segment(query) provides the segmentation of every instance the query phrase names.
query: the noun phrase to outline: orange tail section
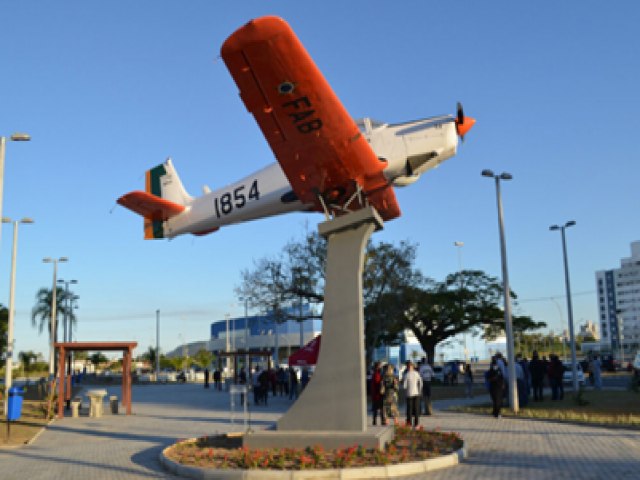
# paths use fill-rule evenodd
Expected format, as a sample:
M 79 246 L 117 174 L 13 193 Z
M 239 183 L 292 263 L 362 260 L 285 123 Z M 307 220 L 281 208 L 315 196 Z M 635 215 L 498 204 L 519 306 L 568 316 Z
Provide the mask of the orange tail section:
M 165 238 L 163 222 L 172 217 L 181 213 L 186 209 L 185 204 L 191 199 L 184 189 L 174 169 L 170 159 L 166 162 L 146 172 L 146 191 L 134 191 L 121 196 L 116 202 L 121 205 L 144 217 L 144 225 L 145 239 L 156 239 Z

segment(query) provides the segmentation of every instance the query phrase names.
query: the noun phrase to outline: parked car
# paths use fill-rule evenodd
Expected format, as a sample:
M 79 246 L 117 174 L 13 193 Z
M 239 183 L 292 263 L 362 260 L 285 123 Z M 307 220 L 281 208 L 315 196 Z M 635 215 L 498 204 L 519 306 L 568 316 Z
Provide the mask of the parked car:
M 572 366 L 571 362 L 564 362 L 563 365 L 564 369 L 563 378 L 563 383 L 568 384 L 573 384 L 573 377 Z M 576 364 L 578 385 L 585 386 L 585 377 L 580 362 L 577 362 Z

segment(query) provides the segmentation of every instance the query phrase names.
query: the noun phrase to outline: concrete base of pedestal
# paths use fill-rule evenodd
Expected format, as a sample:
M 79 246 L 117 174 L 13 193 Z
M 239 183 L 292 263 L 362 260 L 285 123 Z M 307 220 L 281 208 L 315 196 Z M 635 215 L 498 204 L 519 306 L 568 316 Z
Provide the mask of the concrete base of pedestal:
M 381 449 L 394 438 L 394 426 L 381 426 L 379 427 L 371 427 L 363 432 L 341 431 L 306 431 L 262 430 L 249 433 L 243 436 L 243 446 L 252 449 L 275 448 L 302 448 L 318 446 L 328 449 L 346 448 L 359 445 L 364 447 Z

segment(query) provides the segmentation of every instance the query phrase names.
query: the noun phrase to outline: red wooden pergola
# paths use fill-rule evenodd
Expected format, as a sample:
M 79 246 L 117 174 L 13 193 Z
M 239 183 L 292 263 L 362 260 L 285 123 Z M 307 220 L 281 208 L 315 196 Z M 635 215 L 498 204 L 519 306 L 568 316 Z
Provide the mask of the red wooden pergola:
M 123 351 L 122 392 L 122 403 L 125 407 L 127 416 L 131 414 L 131 362 L 134 348 L 137 347 L 137 342 L 66 342 L 64 343 L 55 343 L 54 347 L 58 349 L 58 418 L 64 418 L 64 412 L 65 389 L 68 397 L 70 398 L 71 392 L 70 377 L 67 376 L 65 364 L 68 352 L 77 351 Z

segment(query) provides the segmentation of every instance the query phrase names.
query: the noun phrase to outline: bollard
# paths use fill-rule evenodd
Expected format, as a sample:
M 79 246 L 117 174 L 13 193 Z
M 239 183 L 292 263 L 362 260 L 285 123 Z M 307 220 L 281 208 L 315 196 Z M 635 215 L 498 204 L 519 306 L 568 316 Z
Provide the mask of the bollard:
M 116 396 L 110 396 L 110 400 L 111 412 L 113 414 L 118 414 L 118 397 Z
M 79 411 L 81 407 L 81 399 L 77 397 L 75 397 L 71 402 L 72 418 L 78 418 L 79 416 Z

